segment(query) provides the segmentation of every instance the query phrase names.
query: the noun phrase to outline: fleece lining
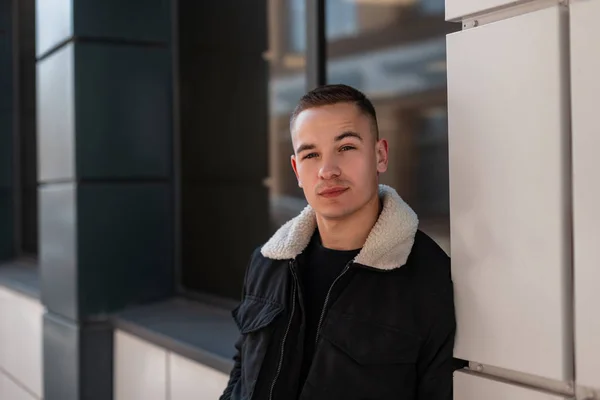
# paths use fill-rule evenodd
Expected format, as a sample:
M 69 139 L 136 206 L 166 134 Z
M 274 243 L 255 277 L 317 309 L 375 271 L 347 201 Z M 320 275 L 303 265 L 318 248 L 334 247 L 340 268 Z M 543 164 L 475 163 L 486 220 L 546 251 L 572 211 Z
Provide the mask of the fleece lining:
M 413 245 L 419 222 L 416 213 L 402 199 L 393 188 L 385 185 L 379 185 L 379 195 L 383 203 L 383 208 L 377 221 L 370 232 L 362 249 L 355 259 L 355 263 L 382 270 L 391 270 L 405 265 Z M 299 215 L 282 226 L 261 249 L 262 256 L 272 259 L 280 260 L 296 258 L 308 245 L 317 225 L 315 211 L 308 205 Z

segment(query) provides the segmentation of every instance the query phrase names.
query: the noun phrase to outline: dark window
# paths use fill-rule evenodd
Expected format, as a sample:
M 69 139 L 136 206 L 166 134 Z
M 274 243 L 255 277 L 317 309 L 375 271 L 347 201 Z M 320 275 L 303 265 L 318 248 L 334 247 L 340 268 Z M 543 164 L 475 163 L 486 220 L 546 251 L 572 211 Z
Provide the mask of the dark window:
M 178 261 L 180 289 L 187 293 L 199 293 L 231 299 L 239 298 L 246 265 L 252 251 L 267 239 L 269 222 L 269 195 L 266 179 L 268 175 L 268 106 L 268 62 L 265 58 L 267 47 L 267 13 L 266 2 L 238 2 L 233 8 L 229 2 L 201 1 L 180 1 L 178 13 L 176 83 L 176 144 L 175 159 L 177 180 L 178 230 Z

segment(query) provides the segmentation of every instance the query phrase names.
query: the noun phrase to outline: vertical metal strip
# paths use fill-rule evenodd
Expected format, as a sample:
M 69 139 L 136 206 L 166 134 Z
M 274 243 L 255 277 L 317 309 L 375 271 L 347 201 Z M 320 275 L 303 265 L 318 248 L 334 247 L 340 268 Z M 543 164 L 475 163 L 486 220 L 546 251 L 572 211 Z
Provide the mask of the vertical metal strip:
M 181 156 L 181 136 L 180 81 L 180 73 L 179 69 L 180 65 L 179 18 L 179 0 L 173 0 L 171 3 L 171 40 L 170 47 L 171 51 L 172 85 L 172 161 L 172 182 L 173 192 L 172 201 L 173 219 L 174 279 L 174 283 L 176 292 L 183 292 L 182 271 L 182 242 L 181 238 L 182 234 L 181 217 L 182 203 L 181 188 L 182 184 L 181 167 L 182 163 Z
M 12 184 L 13 204 L 13 241 L 14 247 L 13 252 L 16 257 L 21 256 L 22 250 L 22 231 L 23 227 L 22 196 L 23 191 L 21 157 L 22 144 L 20 128 L 21 100 L 20 91 L 20 21 L 19 0 L 12 0 L 12 35 L 11 39 L 12 49 L 12 86 L 13 90 L 12 97 L 12 129 L 13 139 L 12 154 L 13 180 Z
M 306 81 L 307 91 L 326 84 L 326 27 L 326 11 L 325 2 L 328 0 L 306 0 L 306 58 Z
M 574 296 L 575 292 L 574 283 L 574 248 L 573 226 L 574 222 L 573 197 L 573 166 L 572 143 L 572 106 L 571 73 L 570 28 L 570 15 L 568 2 L 562 2 L 560 6 L 560 39 L 561 69 L 562 73 L 561 82 L 561 111 L 563 119 L 563 139 L 562 143 L 563 155 L 563 180 L 564 184 L 562 192 L 564 208 L 563 221 L 565 246 L 563 287 L 565 300 L 563 304 L 564 332 L 564 375 L 570 382 L 573 389 L 575 378 L 575 307 Z

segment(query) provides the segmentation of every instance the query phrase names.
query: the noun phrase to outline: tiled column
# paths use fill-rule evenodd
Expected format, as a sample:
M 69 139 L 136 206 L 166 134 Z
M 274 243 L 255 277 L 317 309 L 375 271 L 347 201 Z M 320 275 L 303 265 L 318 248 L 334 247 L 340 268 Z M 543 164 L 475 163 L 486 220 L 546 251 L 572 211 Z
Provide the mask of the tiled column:
M 12 0 L 0 0 L 0 262 L 12 257 L 14 253 L 13 194 L 13 160 L 12 156 L 13 150 L 13 67 L 12 24 Z
M 173 251 L 172 162 L 171 3 L 167 0 L 122 1 L 116 0 L 37 0 L 37 67 L 40 260 L 42 299 L 48 311 L 44 318 L 44 391 L 46 400 L 112 399 L 112 333 L 104 315 L 124 307 L 171 295 L 174 286 L 172 258 Z

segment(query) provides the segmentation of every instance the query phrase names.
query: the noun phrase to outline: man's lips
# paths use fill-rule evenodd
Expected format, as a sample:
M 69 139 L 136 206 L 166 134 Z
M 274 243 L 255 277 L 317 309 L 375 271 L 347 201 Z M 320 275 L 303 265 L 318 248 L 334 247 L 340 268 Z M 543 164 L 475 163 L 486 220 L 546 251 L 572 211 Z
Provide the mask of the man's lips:
M 324 189 L 318 192 L 319 195 L 325 197 L 336 197 L 340 195 L 345 192 L 348 188 L 344 187 L 334 187 L 330 188 Z

